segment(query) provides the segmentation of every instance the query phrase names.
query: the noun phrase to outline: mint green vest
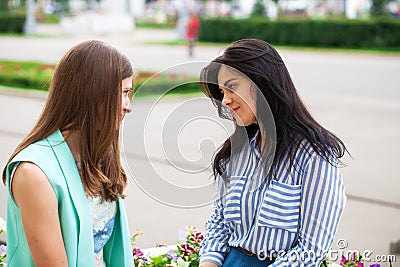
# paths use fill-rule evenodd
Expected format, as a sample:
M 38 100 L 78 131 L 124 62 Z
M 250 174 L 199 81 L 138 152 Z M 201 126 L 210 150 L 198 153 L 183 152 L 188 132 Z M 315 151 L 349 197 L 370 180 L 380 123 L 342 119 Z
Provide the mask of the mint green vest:
M 7 176 L 6 184 L 8 189 L 7 212 L 7 267 L 27 267 L 34 266 L 34 264 L 25 235 L 19 210 L 11 194 L 9 185 L 11 172 L 16 163 L 25 161 L 35 163 L 45 173 L 57 196 L 60 222 L 69 267 L 89 267 L 94 266 L 94 246 L 92 222 L 88 203 L 79 174 L 72 155 L 60 131 L 56 131 L 48 137 L 30 145 L 16 155 L 7 167 Z M 134 266 L 126 213 L 122 200 L 119 196 L 115 225 L 112 236 L 103 249 L 104 256 L 107 266 L 116 267 Z

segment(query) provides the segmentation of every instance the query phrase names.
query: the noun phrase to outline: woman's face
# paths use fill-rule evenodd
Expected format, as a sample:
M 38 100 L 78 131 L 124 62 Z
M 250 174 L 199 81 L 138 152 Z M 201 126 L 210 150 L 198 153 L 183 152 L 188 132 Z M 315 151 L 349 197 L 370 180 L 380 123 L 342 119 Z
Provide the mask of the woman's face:
M 256 114 L 256 102 L 254 97 L 251 92 L 252 82 L 247 78 L 235 71 L 229 67 L 222 65 L 219 71 L 218 76 L 218 80 L 219 88 L 223 96 L 222 104 L 229 108 L 238 125 L 243 126 L 247 126 L 257 122 L 255 114 Z
M 122 93 L 121 106 L 122 108 L 120 116 L 120 120 L 121 122 L 126 114 L 127 113 L 131 112 L 132 108 L 131 105 L 131 101 L 130 96 L 132 92 L 130 92 L 134 89 L 132 88 L 133 82 L 133 76 L 127 78 L 122 81 Z

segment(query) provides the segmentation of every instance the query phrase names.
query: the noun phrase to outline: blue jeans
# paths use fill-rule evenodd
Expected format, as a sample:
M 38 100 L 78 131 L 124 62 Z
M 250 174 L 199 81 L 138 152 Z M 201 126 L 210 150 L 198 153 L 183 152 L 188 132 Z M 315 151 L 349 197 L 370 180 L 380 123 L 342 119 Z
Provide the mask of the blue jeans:
M 257 256 L 249 256 L 239 249 L 235 247 L 231 247 L 229 253 L 226 258 L 222 267 L 265 267 L 271 265 L 273 262 L 267 259 L 263 261 L 259 260 Z

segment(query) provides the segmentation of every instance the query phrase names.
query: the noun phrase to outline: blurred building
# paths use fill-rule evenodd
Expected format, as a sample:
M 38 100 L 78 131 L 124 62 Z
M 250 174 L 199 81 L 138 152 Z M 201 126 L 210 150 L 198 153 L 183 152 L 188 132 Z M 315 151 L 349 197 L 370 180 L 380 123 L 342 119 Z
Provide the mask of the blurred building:
M 266 10 L 266 17 L 275 18 L 279 10 L 280 16 L 295 17 L 323 17 L 344 15 L 350 18 L 364 17 L 368 15 L 371 4 L 371 0 L 279 0 L 277 5 L 273 0 L 263 0 Z M 248 17 L 251 13 L 256 0 L 233 0 L 229 1 L 221 0 L 209 0 L 203 1 L 197 0 L 146 0 L 144 16 L 149 16 L 153 15 L 160 18 L 170 16 L 175 9 L 177 15 L 184 9 L 191 9 L 195 8 L 200 11 L 202 15 L 211 17 L 218 16 Z M 396 10 L 393 4 L 391 9 Z
M 264 0 L 264 4 L 266 8 L 266 15 L 271 16 L 269 13 L 271 9 L 278 9 L 282 16 L 297 17 L 325 17 L 339 15 L 345 15 L 349 18 L 355 18 L 369 14 L 370 0 L 278 0 L 278 6 L 271 0 Z M 236 0 L 235 3 L 237 16 L 245 17 L 250 15 L 254 4 L 256 0 Z M 270 13 L 274 15 L 274 12 Z
M 60 24 L 61 30 L 65 33 L 103 33 L 126 32 L 132 31 L 134 29 L 135 21 L 135 16 L 139 16 L 143 14 L 145 0 L 99 0 L 101 1 L 91 0 L 87 1 L 83 0 L 68 0 L 68 11 L 74 16 L 66 16 L 61 18 Z

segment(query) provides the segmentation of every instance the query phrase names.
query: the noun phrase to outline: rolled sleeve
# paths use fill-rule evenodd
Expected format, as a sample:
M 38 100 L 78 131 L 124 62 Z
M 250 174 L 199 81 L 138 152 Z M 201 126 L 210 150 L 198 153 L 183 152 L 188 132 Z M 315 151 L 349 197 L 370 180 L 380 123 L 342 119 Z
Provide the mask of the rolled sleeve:
M 218 266 L 222 266 L 223 263 L 225 258 L 225 254 L 220 252 L 207 252 L 203 254 L 202 255 L 200 259 L 200 263 L 207 262 L 211 262 L 217 264 Z
M 213 206 L 211 215 L 207 223 L 205 237 L 201 245 L 200 252 L 200 263 L 207 262 L 211 262 L 217 264 L 218 266 L 222 266 L 226 255 L 230 250 L 228 242 L 231 232 L 224 222 L 223 210 L 224 208 L 224 198 L 226 191 L 226 187 L 224 182 L 221 177 L 217 177 Z

